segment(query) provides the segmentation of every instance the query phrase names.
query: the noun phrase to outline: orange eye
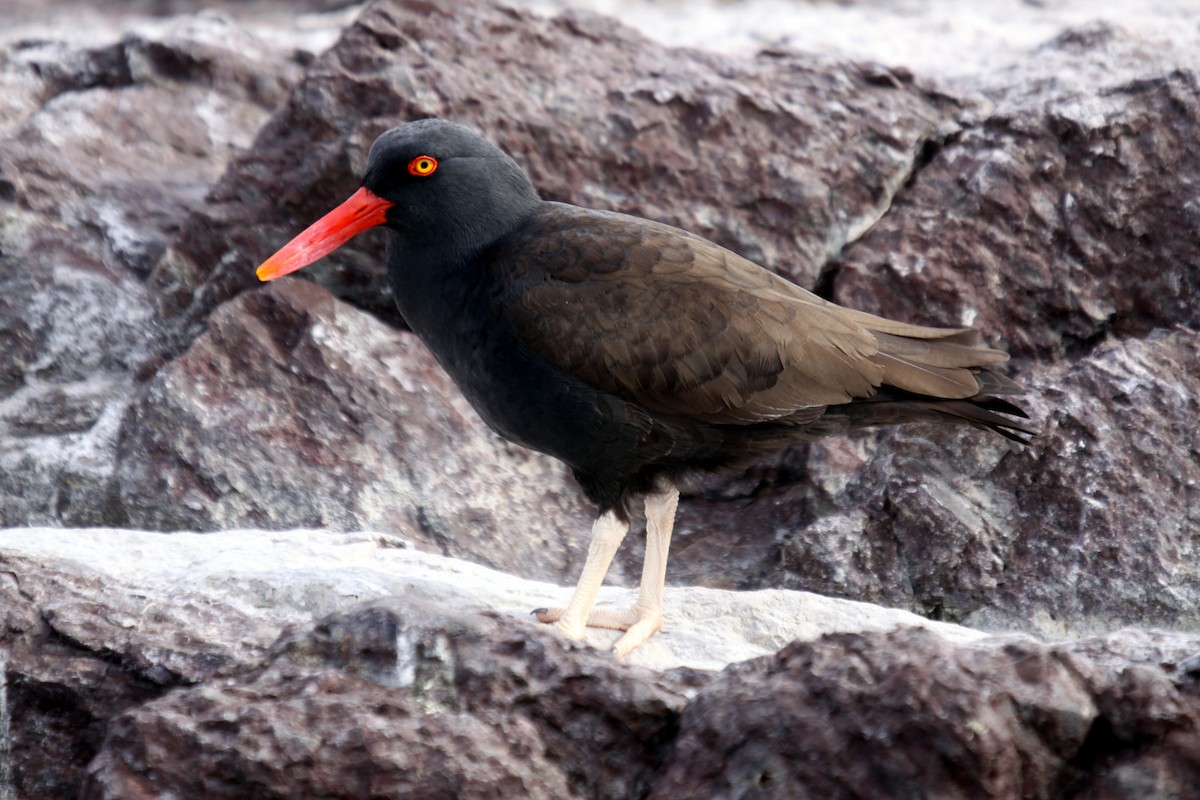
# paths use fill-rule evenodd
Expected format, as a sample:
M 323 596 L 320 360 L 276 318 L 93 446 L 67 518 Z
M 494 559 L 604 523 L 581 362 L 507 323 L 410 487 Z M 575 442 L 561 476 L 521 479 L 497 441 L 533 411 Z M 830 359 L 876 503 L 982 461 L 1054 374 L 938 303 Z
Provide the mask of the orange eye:
M 437 159 L 427 155 L 420 155 L 411 160 L 408 166 L 408 172 L 412 175 L 418 177 L 425 177 L 430 175 L 437 169 L 438 163 Z

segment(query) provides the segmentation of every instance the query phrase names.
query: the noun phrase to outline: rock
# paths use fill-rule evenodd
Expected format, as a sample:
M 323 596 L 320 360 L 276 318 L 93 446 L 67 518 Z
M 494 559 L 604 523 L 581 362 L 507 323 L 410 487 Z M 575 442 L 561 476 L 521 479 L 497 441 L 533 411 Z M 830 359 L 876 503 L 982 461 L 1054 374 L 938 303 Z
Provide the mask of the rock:
M 1191 631 L 1200 621 L 1200 596 L 1191 590 L 1200 549 L 1194 533 L 1200 529 L 1200 434 L 1193 422 L 1200 410 L 1200 333 L 1182 328 L 1105 344 L 1074 364 L 1040 376 L 1031 388 L 1043 399 L 1045 430 L 1036 450 L 1001 461 L 992 478 L 1014 489 L 997 504 L 1011 510 L 1004 527 L 1017 534 L 999 547 L 1005 568 L 987 603 L 960 619 L 968 624 L 1004 628 L 1018 624 L 1026 630 L 1054 637 L 1064 631 L 1096 633 L 1127 625 L 1147 625 Z M 1045 581 L 1048 571 L 1059 577 Z
M 390 529 L 427 548 L 544 578 L 573 579 L 589 514 L 560 468 L 496 442 L 460 404 L 418 345 L 319 293 L 240 298 L 207 318 L 214 302 L 247 286 L 254 263 L 350 189 L 371 136 L 406 115 L 453 110 L 521 157 L 547 195 L 678 221 L 811 282 L 827 256 L 852 239 L 816 282 L 842 302 L 922 321 L 982 324 L 1024 357 L 1015 367 L 1048 437 L 1025 452 L 975 433 L 912 428 L 796 449 L 756 466 L 738 479 L 702 483 L 682 505 L 669 577 L 672 582 L 747 589 L 787 586 L 897 605 L 931 617 L 1054 635 L 1100 632 L 1116 624 L 1193 625 L 1198 601 L 1190 538 L 1193 470 L 1189 374 L 1171 366 L 1194 361 L 1191 320 L 1196 239 L 1186 195 L 1196 167 L 1194 73 L 1168 67 L 1192 58 L 1163 49 L 1143 58 L 1141 40 L 1110 25 L 1081 26 L 1049 39 L 1033 63 L 988 70 L 969 91 L 960 71 L 944 98 L 917 79 L 775 51 L 751 58 L 663 50 L 616 24 L 581 13 L 553 20 L 482 4 L 432 12 L 418 49 L 410 35 L 425 7 L 381 2 L 316 63 L 205 201 L 181 192 L 168 219 L 151 216 L 133 235 L 106 234 L 97 267 L 121 279 L 57 278 L 53 302 L 25 303 L 35 283 L 13 291 L 0 384 L 11 394 L 0 410 L 8 435 L 0 453 L 6 522 L 115 523 L 161 528 L 322 525 Z M 51 96 L 149 92 L 137 70 L 158 69 L 156 81 L 211 80 L 237 98 L 245 120 L 265 118 L 252 90 L 264 57 L 213 67 L 214 33 L 230 23 L 205 22 L 171 46 L 136 37 L 104 50 L 25 44 L 8 75 L 40 76 L 13 100 L 35 118 L 55 110 Z M 325 283 L 380 315 L 390 300 L 377 290 L 379 240 L 366 237 Z M 438 408 L 418 408 L 413 394 L 354 353 L 348 330 L 397 353 L 437 387 Z M 15 181 L 12 231 L 34 230 L 24 210 L 59 185 L 35 170 Z M 198 339 L 159 327 L 150 300 L 212 329 Z M 640 572 L 641 540 L 635 533 L 619 556 L 613 579 L 626 584 Z M 58 263 L 14 234 L 4 250 L 43 270 Z M 197 149 L 205 186 L 237 148 Z M 412 406 L 408 425 L 373 444 L 399 397 Z M 264 323 L 308 345 L 264 354 Z M 227 387 L 252 387 L 272 399 L 272 426 L 254 406 Z M 1086 400 L 1131 396 L 1142 397 L 1135 413 Z M 716 157 L 736 140 L 759 167 Z M 772 196 L 811 220 L 766 214 Z M 535 97 L 508 88 L 552 82 L 560 88 Z M 201 146 L 195 126 L 180 132 L 149 131 Z M 279 100 L 295 61 L 271 85 L 267 100 Z M 184 213 L 190 215 L 162 259 L 162 243 Z M 521 60 L 495 55 L 526 41 Z M 309 328 L 328 308 L 340 322 Z M 1140 278 L 1127 292 L 1120 278 L 1132 267 Z M 80 173 L 101 181 L 104 167 L 90 164 Z M 814 213 L 812 197 L 840 197 Z M 151 293 L 137 283 L 152 262 Z M 829 114 L 835 96 L 852 112 Z M 1154 444 L 1154 469 L 1138 455 Z M 1165 489 L 1159 474 L 1182 476 Z
M 14 610 L 34 605 L 38 612 L 28 619 L 52 623 L 55 635 L 118 654 L 125 663 L 167 662 L 179 679 L 192 684 L 232 667 L 256 664 L 283 625 L 317 620 L 367 599 L 410 596 L 458 615 L 490 610 L 527 621 L 532 608 L 564 603 L 571 589 L 519 578 L 467 562 L 424 552 L 405 540 L 385 534 L 244 530 L 197 534 L 98 529 L 60 530 L 31 528 L 0 531 L 0 549 L 24 588 Z M 719 669 L 733 662 L 768 654 L 796 638 L 814 638 L 828 631 L 889 630 L 900 625 L 926 626 L 953 641 L 977 639 L 984 634 L 954 625 L 928 621 L 909 613 L 806 593 L 775 590 L 735 593 L 696 587 L 672 587 L 667 599 L 668 631 L 629 656 L 627 663 L 662 670 L 676 668 Z M 599 602 L 615 606 L 631 604 L 635 590 L 603 587 Z M 156 609 L 154 598 L 167 598 L 161 626 L 128 623 Z M 603 650 L 617 639 L 616 631 L 589 630 L 587 642 Z M 119 634 L 119 641 L 93 638 L 112 635 Z M 237 644 L 213 649 L 226 639 Z
M 1196 269 L 1200 262 L 1200 217 L 1190 209 L 1191 185 L 1200 179 L 1200 150 L 1185 132 L 1200 122 L 1195 71 L 1160 72 L 1162 57 L 1139 59 L 1140 44 L 1111 26 L 1093 26 L 1066 32 L 1043 46 L 1029 72 L 1057 77 L 1041 83 L 1012 69 L 991 78 L 992 110 L 950 138 L 897 196 L 890 211 L 867 235 L 849 247 L 829 274 L 835 300 L 906 319 L 922 315 L 1001 332 L 1014 352 L 1045 361 L 1017 368 L 1045 434 L 1024 452 L 966 433 L 930 435 L 915 428 L 888 434 L 882 447 L 858 467 L 843 491 L 786 493 L 780 499 L 792 509 L 820 507 L 815 520 L 776 536 L 782 555 L 764 551 L 759 562 L 764 585 L 789 586 L 900 605 L 931 616 L 995 630 L 1017 627 L 1043 635 L 1098 633 L 1122 625 L 1152 624 L 1192 629 L 1200 618 L 1200 595 L 1193 591 L 1196 557 L 1194 544 L 1197 440 L 1193 426 L 1197 337 L 1189 327 L 1197 315 Z M 824 445 L 812 448 L 811 474 L 827 471 Z M 833 526 L 848 543 L 825 553 Z
M 983 86 L 1012 86 L 1035 73 L 1033 87 L 1076 80 L 1083 72 L 1100 77 L 1152 66 L 1163 73 L 1179 66 L 1195 67 L 1200 7 L 1170 1 L 1153 4 L 1154 13 L 1140 0 L 1112 0 L 1101 5 L 1081 0 L 1036 5 L 1010 0 L 966 7 L 952 0 L 936 0 L 918 5 L 855 2 L 779 5 L 773 0 L 745 0 L 734 5 L 723 0 L 692 0 L 685 15 L 669 5 L 631 0 L 614 3 L 609 0 L 540 0 L 530 5 L 564 10 L 583 6 L 601 9 L 664 44 L 745 55 L 765 50 L 787 50 L 822 54 L 840 60 L 898 65 L 957 94 L 971 94 Z M 1089 47 L 1096 29 L 1116 30 L 1142 44 L 1123 56 L 1088 65 L 1059 60 L 1039 49 L 1042 42 L 1065 36 Z
M 1078 642 L 1043 644 L 1023 636 L 992 636 L 862 604 L 785 591 L 737 593 L 693 588 L 668 590 L 666 631 L 626 661 L 563 639 L 527 616 L 532 604 L 562 601 L 569 589 L 514 578 L 479 566 L 417 551 L 394 537 L 323 532 L 232 531 L 206 534 L 108 530 L 17 529 L 0 531 L 0 630 L 6 682 L 0 714 L 14 797 L 248 796 L 689 797 L 1034 796 L 1181 797 L 1199 771 L 1200 636 L 1129 631 Z M 609 588 L 602 604 L 629 604 L 635 592 Z M 616 634 L 594 631 L 589 641 L 603 648 Z
M 462 556 L 524 576 L 568 580 L 581 568 L 591 513 L 564 467 L 552 459 L 508 444 L 487 429 L 416 337 L 393 329 L 343 303 L 312 282 L 288 280 L 245 295 L 217 310 L 193 348 L 158 371 L 129 410 L 118 449 L 116 494 L 121 513 L 135 526 L 151 529 L 309 528 L 392 531 L 444 554 Z
M 48 40 L 19 40 L 0 47 L 0 198 L 0 525 L 121 522 L 110 495 L 117 431 L 140 369 L 165 345 L 166 334 L 142 281 L 182 222 L 221 173 L 228 159 L 247 143 L 300 69 L 297 61 L 241 31 L 228 18 L 210 17 L 175 23 L 153 37 L 130 35 L 118 42 L 86 48 Z
M 1191 187 L 1200 179 L 1200 144 L 1189 134 L 1200 122 L 1200 93 L 1196 71 L 1130 70 L 1137 44 L 1108 29 L 1082 41 L 1066 34 L 1039 50 L 1038 56 L 1066 58 L 1091 66 L 1111 60 L 1127 66 L 1101 81 L 1051 83 L 1037 93 L 1015 79 L 988 113 L 963 120 L 963 128 L 937 146 L 879 224 L 842 253 L 831 279 L 836 301 L 901 318 L 931 318 L 947 324 L 975 325 L 1000 337 L 1014 355 L 1053 360 L 1082 355 L 1107 337 L 1141 337 L 1156 329 L 1191 323 L 1199 314 L 1200 206 Z
M 564 603 L 570 591 L 418 551 L 393 536 L 321 532 L 232 531 L 208 534 L 26 528 L 0 531 L 0 639 L 7 682 L 0 713 L 18 797 L 74 796 L 112 723 L 114 739 L 141 741 L 143 720 L 159 728 L 145 744 L 164 758 L 179 756 L 173 737 L 185 720 L 137 714 L 118 724 L 112 720 L 155 699 L 183 701 L 193 724 L 227 700 L 247 709 L 246 725 L 283 714 L 274 730 L 290 742 L 287 727 L 311 746 L 334 741 L 333 728 L 346 732 L 348 750 L 323 750 L 319 772 L 337 775 L 362 766 L 362 719 L 373 717 L 386 740 L 390 719 L 414 736 L 421 731 L 402 721 L 452 689 L 439 683 L 433 700 L 406 692 L 449 649 L 457 666 L 472 664 L 470 700 L 453 700 L 484 723 L 464 721 L 480 748 L 505 749 L 488 728 L 554 740 L 552 777 L 566 760 L 572 786 L 587 772 L 599 786 L 601 767 L 612 770 L 612 791 L 649 780 L 632 768 L 646 757 L 637 753 L 620 769 L 614 766 L 633 743 L 654 740 L 660 754 L 670 736 L 652 719 L 637 721 L 648 708 L 672 720 L 681 693 L 700 679 L 692 672 L 774 652 L 783 643 L 832 631 L 891 630 L 900 625 L 928 625 L 953 641 L 969 641 L 981 634 L 877 607 L 794 592 L 771 591 L 735 594 L 698 588 L 671 589 L 667 598 L 668 630 L 625 662 L 564 641 L 529 618 L 531 608 Z M 228 764 L 230 741 L 243 724 L 204 723 L 204 754 Z M 617 719 L 602 722 L 614 752 L 597 764 L 596 730 L 570 710 L 583 704 Z M 110 759 L 131 757 L 122 745 L 101 758 L 111 797 L 134 791 L 115 777 Z M 473 771 L 466 747 L 454 757 L 471 780 L 499 776 L 495 760 Z M 321 728 L 309 735 L 294 728 L 305 720 L 294 715 L 318 702 Z M 633 590 L 605 588 L 600 603 L 620 607 L 633 602 Z M 614 642 L 616 632 L 591 631 L 588 641 L 602 650 Z M 315 796 L 276 774 L 282 796 Z M 187 781 L 199 773 L 177 759 L 173 780 Z M 464 726 L 435 723 L 440 735 L 455 738 Z M 248 785 L 260 779 L 251 759 L 242 762 Z M 504 768 L 523 781 L 530 772 L 509 759 Z M 411 757 L 378 740 L 396 760 Z M 527 707 L 527 717 L 506 719 L 517 706 Z M 410 656 L 387 651 L 403 644 Z M 307 772 L 295 781 L 318 780 Z
M 194 327 L 214 306 L 254 284 L 253 269 L 261 260 L 354 190 L 374 137 L 403 120 L 444 115 L 476 126 L 519 161 L 546 198 L 633 213 L 684 226 L 809 283 L 825 260 L 874 222 L 905 178 L 920 147 L 957 109 L 956 103 L 877 66 L 838 65 L 796 54 L 775 53 L 751 59 L 666 49 L 607 18 L 575 11 L 553 19 L 484 2 L 446 4 L 394 1 L 374 3 L 310 69 L 284 106 L 191 218 L 156 268 L 150 283 L 165 300 L 165 308 Z M 363 308 L 396 320 L 382 268 L 382 235 L 357 239 L 307 274 Z
M 1128 36 L 1101 26 L 1066 33 L 1039 49 L 1050 66 L 1031 67 L 1038 77 L 1069 68 L 1072 79 L 1038 84 L 1011 68 L 991 75 L 978 87 L 982 95 L 947 104 L 910 81 L 892 85 L 859 71 L 861 115 L 937 113 L 936 124 L 905 128 L 908 182 L 890 184 L 879 166 L 855 173 L 888 195 L 889 211 L 827 268 L 822 281 L 842 303 L 936 324 L 978 324 L 1028 359 L 1016 371 L 1034 388 L 1076 380 L 1058 364 L 1087 356 L 1107 336 L 1113 348 L 1132 347 L 1128 360 L 1162 369 L 1170 361 L 1141 348 L 1139 337 L 1190 318 L 1195 252 L 1185 197 L 1200 154 L 1187 136 L 1197 112 L 1190 73 L 1159 74 L 1161 58 L 1138 65 Z M 1074 601 L 1074 582 L 1054 577 L 1050 564 L 1083 563 L 1092 550 L 1065 489 L 1080 471 L 1116 477 L 1122 470 L 1113 460 L 1050 466 L 1052 444 L 1024 452 L 976 433 L 915 429 L 811 447 L 761 465 L 732 486 L 710 481 L 682 507 L 669 578 L 676 582 L 740 588 L 787 586 L 898 605 L 937 618 L 1058 635 L 1108 629 L 1101 623 L 1193 625 L 1199 598 L 1189 590 L 1190 550 L 1161 535 L 1150 560 L 1119 550 L 1105 579 L 1127 585 L 1129 593 L 1098 592 L 1094 602 Z M 655 96 L 621 90 L 605 104 L 555 96 L 554 115 L 573 124 L 545 121 L 548 104 L 525 104 L 498 117 L 494 105 L 468 102 L 496 81 L 566 80 L 555 65 L 569 60 L 575 81 L 604 48 L 629 49 L 632 33 L 594 19 L 569 15 L 556 21 L 474 7 L 444 27 L 439 44 L 416 51 L 406 43 L 412 11 L 405 4 L 378 4 L 315 66 L 254 149 L 232 167 L 214 198 L 193 220 L 204 250 L 185 231 L 154 274 L 195 314 L 250 282 L 250 244 L 266 254 L 288 236 L 271 230 L 295 231 L 347 192 L 373 135 L 404 116 L 471 108 L 472 120 L 522 160 L 548 196 L 627 210 L 686 225 L 811 282 L 827 250 L 799 241 L 794 251 L 708 229 L 693 197 L 715 197 L 729 209 L 744 176 L 762 188 L 762 175 L 713 171 L 728 186 L 660 182 L 662 191 L 640 192 L 636 183 L 589 195 L 605 176 L 578 172 L 595 164 L 621 176 L 666 150 L 646 133 L 622 138 L 614 133 L 611 102 L 619 95 L 621 113 L 663 114 Z M 370 241 L 347 253 L 335 276 L 320 278 L 336 292 L 384 314 L 360 293 L 387 300 L 376 282 L 381 255 Z M 499 70 L 474 69 L 469 59 L 493 57 L 475 44 L 490 30 L 496 47 L 526 29 L 548 42 L 535 78 L 524 63 Z M 811 81 L 798 108 L 817 108 L 823 79 L 788 56 L 785 79 L 771 55 L 754 61 L 753 74 L 779 96 L 794 96 L 797 80 Z M 790 144 L 798 180 L 846 191 L 826 165 L 823 134 Z M 721 148 L 734 136 L 753 154 L 758 134 L 753 128 L 670 124 L 659 128 Z M 727 59 L 723 71 L 732 85 L 705 78 L 705 97 L 721 97 L 750 80 L 746 60 Z M 693 87 L 716 57 L 697 55 L 662 78 Z M 1127 427 L 1106 425 L 1095 453 L 1133 453 Z M 633 536 L 617 561 L 625 577 L 638 575 L 641 540 Z M 1116 278 L 1136 258 L 1145 279 L 1130 293 Z M 1189 411 L 1181 408 L 1147 424 L 1156 432 L 1175 430 Z M 269 196 L 291 196 L 298 211 L 285 218 L 283 209 L 255 204 Z M 197 264 L 230 263 L 245 257 L 246 270 L 204 274 Z M 1028 492 L 1028 475 L 1043 474 L 1061 490 Z M 1143 496 L 1155 496 L 1155 472 L 1133 474 Z M 1157 518 L 1131 511 L 1117 516 L 1138 530 Z M 1085 227 L 1090 250 L 1075 252 L 1063 245 Z M 1185 446 L 1166 454 L 1183 473 L 1191 474 Z M 1031 561 L 1021 551 L 1030 541 L 1055 542 Z M 866 152 L 871 164 L 901 157 L 895 148 Z M 1071 206 L 1079 228 L 1046 211 Z M 671 180 L 702 180 L 698 161 Z M 1064 262 L 1075 265 L 1061 291 L 1052 291 Z M 825 117 L 813 129 L 841 128 L 845 119 Z M 1097 71 L 1095 64 L 1120 57 L 1122 69 Z M 1095 395 L 1112 392 L 1108 378 L 1096 376 Z M 311 150 L 295 144 L 300 131 L 317 139 Z M 613 171 L 613 153 L 633 153 L 623 167 Z M 203 514 L 170 525 L 206 525 Z M 577 551 L 542 558 L 568 564 Z M 565 570 L 522 573 L 565 579 Z M 513 563 L 506 556 L 484 555 L 492 565 Z M 1114 522 L 1104 540 L 1122 541 Z M 382 102 L 398 85 L 407 96 Z M 862 221 L 875 214 L 856 199 Z M 378 76 L 409 74 L 409 83 Z M 1170 495 L 1157 508 L 1177 507 Z M 561 541 L 579 542 L 576 529 Z M 1103 103 L 1083 103 L 1098 92 Z
M 38 40 L 62 41 L 76 46 L 93 46 L 110 42 L 132 32 L 152 38 L 159 37 L 186 16 L 236 18 L 239 27 L 271 45 L 300 49 L 311 53 L 323 50 L 335 40 L 338 32 L 358 10 L 358 5 L 350 0 L 297 0 L 285 3 L 261 2 L 248 6 L 235 0 L 157 0 L 152 4 L 139 0 L 111 0 L 99 6 L 81 4 L 75 0 L 9 0 L 6 4 L 6 26 L 0 33 L 0 43 Z
M 103 749 L 91 766 L 85 797 L 125 798 L 151 786 L 183 796 L 244 797 L 247 792 L 290 797 L 413 796 L 479 798 L 635 797 L 644 794 L 667 752 L 674 724 L 685 700 L 678 680 L 633 670 L 598 654 L 568 649 L 548 631 L 487 619 L 465 624 L 430 617 L 422 605 L 390 601 L 326 619 L 314 629 L 285 638 L 274 649 L 270 665 L 236 683 L 216 683 L 177 693 L 114 719 Z M 179 758 L 179 743 L 187 740 L 192 758 Z
M 1198 638 L 1128 632 L 1076 643 L 1049 645 L 1021 637 L 999 637 L 954 646 L 925 631 L 908 630 L 885 634 L 843 634 L 785 647 L 778 655 L 730 667 L 703 687 L 682 713 L 677 741 L 650 798 L 843 798 L 928 796 L 990 798 L 1079 796 L 1117 798 L 1190 796 L 1200 780 L 1200 739 L 1196 726 L 1200 687 L 1184 663 L 1196 653 Z

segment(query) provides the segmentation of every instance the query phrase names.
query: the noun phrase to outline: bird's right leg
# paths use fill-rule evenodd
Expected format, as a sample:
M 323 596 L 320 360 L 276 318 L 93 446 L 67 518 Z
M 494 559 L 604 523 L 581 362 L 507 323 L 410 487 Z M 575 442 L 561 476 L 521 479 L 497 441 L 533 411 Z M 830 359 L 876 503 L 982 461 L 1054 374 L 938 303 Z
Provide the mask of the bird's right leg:
M 607 511 L 598 518 L 592 527 L 592 536 L 584 567 L 570 601 L 565 609 L 540 609 L 534 613 L 540 622 L 555 623 L 555 629 L 570 639 L 577 640 L 582 638 L 600 587 L 613 559 L 629 528 L 628 522 L 621 520 L 613 511 Z

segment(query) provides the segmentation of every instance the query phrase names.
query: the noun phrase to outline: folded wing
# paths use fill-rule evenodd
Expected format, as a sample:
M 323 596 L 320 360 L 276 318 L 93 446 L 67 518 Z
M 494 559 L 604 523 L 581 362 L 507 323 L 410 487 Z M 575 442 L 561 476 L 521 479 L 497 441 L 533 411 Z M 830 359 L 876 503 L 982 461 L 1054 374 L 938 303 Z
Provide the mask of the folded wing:
M 519 237 L 505 244 L 506 250 L 537 256 L 529 259 L 499 258 L 494 262 L 504 273 L 505 294 L 497 299 L 519 335 L 534 352 L 584 382 L 656 412 L 690 417 L 718 423 L 751 424 L 872 397 L 881 386 L 936 399 L 966 399 L 981 393 L 980 369 L 1007 359 L 1006 353 L 983 346 L 977 330 L 933 328 L 908 324 L 837 306 L 710 242 L 674 228 L 616 214 L 564 212 L 552 206 Z M 989 372 L 991 393 L 1019 390 L 1008 380 Z

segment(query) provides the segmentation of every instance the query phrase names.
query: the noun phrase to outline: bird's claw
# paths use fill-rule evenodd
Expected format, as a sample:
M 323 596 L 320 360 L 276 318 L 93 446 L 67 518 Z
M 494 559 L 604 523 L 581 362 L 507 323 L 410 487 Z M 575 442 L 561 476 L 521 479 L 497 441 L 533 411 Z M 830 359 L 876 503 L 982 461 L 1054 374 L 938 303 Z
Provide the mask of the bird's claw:
M 541 608 L 532 612 L 540 622 L 552 624 L 555 630 L 567 638 L 576 641 L 582 639 L 587 627 L 623 631 L 622 635 L 609 650 L 619 657 L 626 655 L 661 629 L 663 618 L 660 610 L 645 610 L 634 607 L 626 610 L 597 609 L 590 613 L 585 624 L 576 626 L 564 624 L 564 609 L 558 608 L 549 609 Z

